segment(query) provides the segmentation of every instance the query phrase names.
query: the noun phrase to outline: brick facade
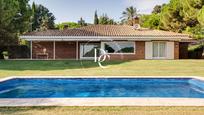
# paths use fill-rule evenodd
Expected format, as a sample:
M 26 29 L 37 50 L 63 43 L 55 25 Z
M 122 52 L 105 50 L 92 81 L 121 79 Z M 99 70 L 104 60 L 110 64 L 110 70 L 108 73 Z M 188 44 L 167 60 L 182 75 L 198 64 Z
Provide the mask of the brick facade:
M 55 45 L 56 51 L 55 49 L 56 59 L 76 59 L 76 42 L 56 42 Z
M 77 57 L 77 49 L 76 51 L 77 43 L 75 42 L 68 42 L 63 41 L 59 42 L 55 42 L 55 59 L 76 59 Z M 124 55 L 118 54 L 110 54 L 111 58 L 111 60 L 134 60 L 145 59 L 145 42 L 143 41 L 138 41 L 136 42 L 135 43 L 135 54 L 122 54 Z M 44 59 L 46 58 L 42 56 L 38 56 L 38 54 L 43 54 L 43 50 L 47 49 L 46 50 L 46 54 L 48 54 L 48 59 L 54 59 L 54 42 L 40 41 L 42 42 L 33 42 L 33 48 L 32 52 L 33 59 Z M 174 47 L 174 58 L 177 59 L 181 59 L 179 58 L 186 59 L 187 54 L 187 48 L 188 48 L 186 43 L 183 43 L 175 42 Z M 78 47 L 78 57 L 80 57 L 80 44 Z M 78 44 L 82 43 L 84 42 L 81 42 Z
M 179 42 L 174 42 L 174 59 L 179 59 Z M 168 53 L 168 52 L 167 51 L 167 53 Z
M 48 59 L 53 59 L 53 57 L 54 53 L 53 55 L 54 47 L 53 42 L 34 42 L 32 43 L 33 49 L 32 47 L 33 51 L 32 49 L 32 55 L 33 59 L 43 59 L 47 58 L 44 56 L 40 56 L 40 54 L 43 54 L 43 52 L 44 54 L 43 49 L 46 49 L 46 53 L 48 53 Z
M 55 58 L 58 59 L 76 59 L 76 42 L 55 42 Z M 48 42 L 43 41 L 39 42 L 33 42 L 32 47 L 33 45 L 32 55 L 34 60 L 35 59 L 46 59 L 47 57 L 45 56 L 43 56 L 44 51 L 42 50 L 46 49 L 46 52 L 44 53 L 48 54 L 48 60 L 49 59 L 54 59 L 54 42 Z

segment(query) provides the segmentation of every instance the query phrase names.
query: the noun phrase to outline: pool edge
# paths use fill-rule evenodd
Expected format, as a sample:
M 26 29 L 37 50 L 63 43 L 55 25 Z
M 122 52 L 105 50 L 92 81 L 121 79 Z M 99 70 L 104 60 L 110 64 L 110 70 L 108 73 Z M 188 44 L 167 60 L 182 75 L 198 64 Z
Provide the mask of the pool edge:
M 204 77 L 198 76 L 9 76 L 11 77 L 0 78 L 0 81 L 4 80 L 3 81 L 16 78 L 192 78 L 203 79 L 204 81 Z
M 204 106 L 204 99 L 190 98 L 39 98 L 33 99 L 29 98 L 25 99 L 19 99 L 15 98 L 17 99 L 0 99 L 0 107 L 4 107 L 6 106 L 10 107 L 21 106 Z
M 123 97 L 125 98 L 5 98 L 7 99 L 0 98 L 0 107 L 8 107 L 27 106 L 204 106 L 204 99 L 200 98 L 129 98 Z M 0 78 L 0 82 L 6 81 L 11 79 L 20 78 L 187 78 L 198 79 L 204 81 L 204 77 L 194 76 L 116 76 L 118 77 L 112 76 L 13 76 L 1 79 Z

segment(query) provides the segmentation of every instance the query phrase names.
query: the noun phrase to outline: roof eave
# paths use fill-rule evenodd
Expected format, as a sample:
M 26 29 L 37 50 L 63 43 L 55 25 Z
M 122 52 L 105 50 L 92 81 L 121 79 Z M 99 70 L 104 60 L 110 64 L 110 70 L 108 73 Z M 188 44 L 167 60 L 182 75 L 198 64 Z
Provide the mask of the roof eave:
M 20 36 L 20 38 L 30 41 L 87 41 L 85 40 L 92 41 L 96 41 L 111 40 L 109 41 L 116 40 L 126 40 L 143 41 L 160 40 L 173 40 L 178 41 L 182 39 L 189 39 L 189 37 L 187 36 Z

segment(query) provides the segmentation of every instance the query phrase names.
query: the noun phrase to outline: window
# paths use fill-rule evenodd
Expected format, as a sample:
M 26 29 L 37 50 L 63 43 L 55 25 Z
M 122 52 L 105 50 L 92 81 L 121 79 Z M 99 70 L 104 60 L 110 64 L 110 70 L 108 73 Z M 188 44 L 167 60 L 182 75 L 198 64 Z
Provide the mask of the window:
M 135 42 L 105 42 L 104 44 L 104 48 L 107 53 L 120 54 L 130 53 L 134 53 L 135 51 Z
M 153 58 L 162 58 L 166 57 L 166 43 L 164 42 L 153 42 Z
M 99 48 L 101 46 L 98 44 L 82 44 L 84 43 L 80 44 L 80 58 L 93 58 L 95 54 L 95 48 Z

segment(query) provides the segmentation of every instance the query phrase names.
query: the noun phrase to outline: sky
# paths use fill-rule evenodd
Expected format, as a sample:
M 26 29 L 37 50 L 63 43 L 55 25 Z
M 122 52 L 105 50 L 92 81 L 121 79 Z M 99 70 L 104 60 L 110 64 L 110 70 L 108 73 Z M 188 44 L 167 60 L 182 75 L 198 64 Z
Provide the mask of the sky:
M 120 21 L 120 17 L 122 16 L 122 13 L 125 9 L 126 8 L 130 6 L 133 6 L 137 8 L 140 14 L 150 14 L 152 11 L 155 5 L 160 5 L 164 3 L 168 3 L 169 1 L 170 0 L 30 0 L 30 4 L 32 4 L 33 1 L 37 4 L 41 4 L 46 7 L 55 15 L 56 19 L 55 23 L 68 22 L 77 22 L 80 18 L 81 16 L 86 22 L 91 23 L 93 23 L 94 16 L 94 12 L 97 10 L 99 16 L 105 13 L 111 18 L 112 18 L 117 21 Z

